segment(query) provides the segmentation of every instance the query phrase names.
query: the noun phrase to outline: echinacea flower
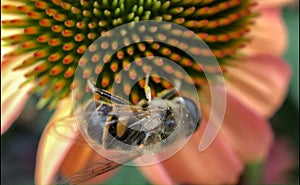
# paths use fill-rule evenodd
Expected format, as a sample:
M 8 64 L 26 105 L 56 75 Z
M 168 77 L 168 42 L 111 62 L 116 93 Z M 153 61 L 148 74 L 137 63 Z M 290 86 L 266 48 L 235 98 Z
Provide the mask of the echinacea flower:
M 226 110 L 223 124 L 219 134 L 211 145 L 203 152 L 198 151 L 198 143 L 204 131 L 209 115 L 210 106 L 209 92 L 201 71 L 195 69 L 188 58 L 180 57 L 180 53 L 175 49 L 162 45 L 142 45 L 122 50 L 122 55 L 114 56 L 122 62 L 107 61 L 110 65 L 103 73 L 104 78 L 97 86 L 106 89 L 113 83 L 113 75 L 125 62 L 125 56 L 134 58 L 144 56 L 147 52 L 158 53 L 162 56 L 176 61 L 186 69 L 192 71 L 191 75 L 195 80 L 199 89 L 200 102 L 204 115 L 204 120 L 199 128 L 185 147 L 172 157 L 158 164 L 140 168 L 144 175 L 155 184 L 171 184 L 176 183 L 199 184 L 235 184 L 243 170 L 243 164 L 264 160 L 268 153 L 273 138 L 271 129 L 266 119 L 273 114 L 280 105 L 285 95 L 289 78 L 289 68 L 281 58 L 286 46 L 286 32 L 280 16 L 280 7 L 288 1 L 265 1 L 254 8 L 254 2 L 250 0 L 231 0 L 218 2 L 211 0 L 196 0 L 182 1 L 178 0 L 162 1 L 157 0 L 141 1 L 71 1 L 54 0 L 50 1 L 16 0 L 2 6 L 4 20 L 2 22 L 3 31 L 13 30 L 1 38 L 11 51 L 7 52 L 2 58 L 2 90 L 3 98 L 1 104 L 2 111 L 1 133 L 6 131 L 21 111 L 30 93 L 43 93 L 38 106 L 43 107 L 57 108 L 52 120 L 68 115 L 72 110 L 70 94 L 74 72 L 82 55 L 92 42 L 104 32 L 127 22 L 145 20 L 164 20 L 183 26 L 193 31 L 208 44 L 224 70 L 226 77 L 226 84 L 228 88 Z M 90 162 L 101 157 L 86 145 L 79 145 L 73 142 L 61 142 L 45 131 L 41 139 L 38 152 L 36 171 L 36 184 L 48 184 L 53 182 L 56 173 L 60 170 L 63 176 L 67 176 L 77 171 Z M 167 88 L 168 84 L 158 80 L 152 79 L 158 90 Z M 111 174 L 105 174 L 90 180 L 98 182 Z M 139 94 L 137 88 L 133 93 Z M 256 17 L 256 12 L 261 14 Z M 86 76 L 92 71 L 87 71 Z

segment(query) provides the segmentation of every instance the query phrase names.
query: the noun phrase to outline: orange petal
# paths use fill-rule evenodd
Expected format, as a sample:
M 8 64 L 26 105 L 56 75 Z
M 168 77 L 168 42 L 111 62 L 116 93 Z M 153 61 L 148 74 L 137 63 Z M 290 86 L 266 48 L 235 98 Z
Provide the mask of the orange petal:
M 56 174 L 60 166 L 72 145 L 74 144 L 75 139 L 78 135 L 78 133 L 71 129 L 70 130 L 70 126 L 74 126 L 73 128 L 77 128 L 75 119 L 71 117 L 67 119 L 60 119 L 70 115 L 72 108 L 71 106 L 72 104 L 71 98 L 67 98 L 62 100 L 61 100 L 55 113 L 47 126 L 42 134 L 37 153 L 36 170 L 35 174 L 35 178 L 36 184 L 49 184 L 53 183 Z M 63 136 L 59 137 L 59 135 L 54 131 L 58 131 L 68 137 L 68 139 L 64 139 Z
M 266 8 L 259 11 L 261 14 L 256 20 L 255 25 L 250 29 L 252 30 L 249 35 L 252 40 L 249 42 L 243 50 L 247 55 L 264 54 L 271 54 L 277 56 L 281 56 L 285 51 L 287 47 L 288 43 L 288 33 L 281 15 L 281 9 L 276 7 L 274 8 Z
M 28 92 L 30 88 L 31 88 L 33 84 L 27 84 L 21 88 L 20 87 L 20 86 L 25 80 L 24 76 L 23 78 L 24 71 L 15 72 L 11 71 L 15 64 L 13 62 L 6 60 L 4 60 L 1 64 L 1 97 L 2 95 L 1 104 L 1 134 L 3 134 L 18 117 L 21 113 L 26 103 L 30 96 L 29 96 Z
M 243 169 L 242 164 L 238 158 L 233 152 L 229 146 L 223 141 L 221 137 L 217 137 L 211 145 L 204 151 L 200 152 L 198 151 L 199 141 L 198 137 L 194 137 L 192 142 L 190 143 L 182 150 L 175 156 L 164 162 L 163 163 L 166 168 L 173 179 L 180 183 L 193 184 L 233 184 L 237 182 L 241 173 Z
M 79 143 L 75 143 L 69 151 L 64 160 L 61 166 L 61 173 L 63 177 L 68 177 L 73 174 L 84 168 L 86 166 L 91 164 L 95 161 L 103 159 L 104 158 L 97 153 L 86 143 L 85 143 L 84 139 L 80 136 L 80 141 Z M 96 177 L 90 179 L 86 181 L 82 182 L 82 184 L 93 184 L 102 182 L 106 180 L 115 173 L 115 169 L 106 173 L 100 175 Z
M 197 131 L 185 147 L 173 156 L 159 164 L 145 167 L 143 167 L 149 171 L 152 170 L 152 176 L 148 176 L 153 183 L 158 184 L 162 184 L 167 181 L 164 180 L 165 179 L 170 178 L 177 183 L 182 184 L 232 184 L 237 182 L 241 173 L 243 169 L 243 166 L 241 162 L 226 143 L 218 136 L 210 146 L 204 151 L 200 152 L 198 149 L 200 141 L 200 137 L 205 127 L 204 123 L 202 122 L 201 128 Z M 158 166 L 162 164 L 169 177 L 159 171 L 154 170 L 161 167 Z M 164 178 L 163 180 L 160 177 Z
M 257 56 L 248 58 L 244 61 L 240 63 L 235 67 L 228 67 L 228 82 L 227 80 L 228 91 L 240 100 L 247 106 L 252 109 L 256 112 L 262 115 L 267 117 L 272 115 L 278 108 L 282 103 L 286 95 L 288 89 L 288 85 L 290 78 L 290 69 L 288 65 L 282 60 L 280 58 L 268 55 L 259 55 Z
M 269 151 L 272 144 L 273 138 L 272 130 L 268 122 L 261 117 L 260 115 L 249 109 L 235 97 L 228 92 L 226 111 L 223 124 L 220 132 L 220 136 L 226 140 L 226 141 L 245 162 L 255 162 L 260 161 L 265 159 Z

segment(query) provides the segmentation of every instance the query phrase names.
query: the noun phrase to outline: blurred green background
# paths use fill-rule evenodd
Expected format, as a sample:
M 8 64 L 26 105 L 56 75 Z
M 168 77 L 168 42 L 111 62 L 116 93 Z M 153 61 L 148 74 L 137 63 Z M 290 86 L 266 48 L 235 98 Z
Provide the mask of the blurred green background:
M 37 110 L 35 106 L 38 97 L 32 97 L 26 106 L 24 111 L 17 121 L 13 125 L 1 138 L 1 184 L 34 184 L 34 172 L 36 151 L 40 135 L 44 127 L 52 113 L 45 109 L 41 110 Z M 299 159 L 298 161 L 299 155 L 299 11 L 298 7 L 290 6 L 284 8 L 283 15 L 289 31 L 290 41 L 288 50 L 284 58 L 290 63 L 293 73 L 292 82 L 291 82 L 288 95 L 282 107 L 271 120 L 274 129 L 276 134 L 276 139 L 281 139 L 283 138 L 291 144 L 290 149 L 296 157 L 295 166 L 287 172 L 290 179 L 290 182 L 294 184 L 299 183 Z M 107 184 L 150 184 L 140 173 L 136 167 L 126 167 L 121 168 L 116 175 L 107 182 Z M 247 166 L 245 173 L 241 178 L 241 184 L 257 183 L 260 173 L 259 173 L 262 169 L 260 165 Z

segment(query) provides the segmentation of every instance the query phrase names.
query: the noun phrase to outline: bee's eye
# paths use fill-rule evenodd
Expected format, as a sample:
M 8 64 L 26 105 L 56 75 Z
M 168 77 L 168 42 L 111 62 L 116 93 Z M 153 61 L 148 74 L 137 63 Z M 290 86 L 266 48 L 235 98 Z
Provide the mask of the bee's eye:
M 201 116 L 200 113 L 199 109 L 195 103 L 190 99 L 184 97 L 184 99 L 185 105 L 190 114 L 190 115 L 192 119 L 195 124 L 199 124 L 201 118 L 199 117 Z

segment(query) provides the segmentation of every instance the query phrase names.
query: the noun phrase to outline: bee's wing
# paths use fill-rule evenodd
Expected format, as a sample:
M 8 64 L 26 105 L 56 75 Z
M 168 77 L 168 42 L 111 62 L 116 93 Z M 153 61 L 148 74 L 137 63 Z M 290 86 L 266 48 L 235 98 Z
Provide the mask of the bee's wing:
M 48 125 L 46 128 L 46 132 L 48 132 L 50 136 L 52 136 L 59 140 L 61 142 L 68 142 L 72 141 L 81 144 L 87 144 L 87 142 L 82 138 L 84 137 L 77 137 L 81 135 L 80 127 L 87 127 L 87 123 L 86 121 L 88 118 L 93 116 L 92 121 L 101 123 L 101 116 L 105 115 L 100 115 L 95 112 L 96 111 L 91 111 L 89 112 L 78 112 L 75 114 L 71 114 L 67 116 L 52 120 Z M 114 116 L 118 115 L 118 117 L 119 121 L 123 121 L 124 122 L 131 117 L 133 113 L 131 111 L 125 110 L 121 110 L 123 111 L 118 111 L 117 113 L 113 112 L 107 113 L 105 116 Z M 111 119 L 113 120 L 107 121 L 106 120 L 105 124 L 116 124 L 114 123 L 118 120 Z M 139 113 L 134 113 L 136 114 L 140 117 L 142 117 L 146 116 L 146 113 L 142 112 L 137 112 Z M 95 132 L 94 131 L 93 136 L 97 138 L 100 137 L 101 132 Z M 93 142 L 92 140 L 88 142 Z M 94 115 L 92 114 L 96 114 L 96 116 Z
M 84 182 L 102 174 L 114 169 L 118 167 L 139 157 L 139 156 L 140 155 L 137 153 L 129 155 L 123 156 L 125 155 L 114 156 L 120 160 L 120 158 L 123 162 L 122 163 L 118 163 L 105 158 L 102 158 L 93 162 L 93 163 L 88 165 L 77 172 L 64 179 L 60 180 L 57 184 L 76 184 Z
M 150 112 L 146 110 L 141 109 L 141 107 L 134 105 L 122 105 L 116 104 L 118 105 L 113 105 L 113 112 L 106 112 L 105 114 L 101 114 L 97 111 L 78 111 L 75 113 L 58 119 L 52 120 L 46 129 L 50 134 L 55 137 L 61 141 L 65 141 L 69 142 L 70 140 L 74 141 L 78 143 L 86 144 L 86 141 L 81 137 L 77 137 L 81 134 L 80 131 L 80 127 L 87 127 L 88 119 L 94 119 L 92 121 L 100 124 L 103 116 L 117 116 L 118 120 L 113 119 L 110 121 L 106 121 L 105 124 L 115 124 L 116 121 L 126 122 L 128 120 L 135 117 L 136 122 L 132 123 L 133 125 L 129 127 L 137 126 L 149 121 L 156 119 L 155 117 L 151 116 Z M 160 112 L 162 109 L 151 109 L 151 113 Z M 98 139 L 97 133 L 101 137 L 100 134 L 102 134 L 97 132 L 92 135 Z M 88 141 L 91 142 L 93 141 Z
M 87 143 L 83 141 L 81 137 L 77 137 L 80 135 L 80 131 L 75 118 L 73 114 L 70 114 L 70 115 L 56 119 L 55 119 L 51 121 L 50 122 L 46 128 L 46 132 L 48 132 L 50 136 L 52 136 L 56 138 L 60 141 L 71 142 L 69 141 L 74 141 L 78 143 Z

